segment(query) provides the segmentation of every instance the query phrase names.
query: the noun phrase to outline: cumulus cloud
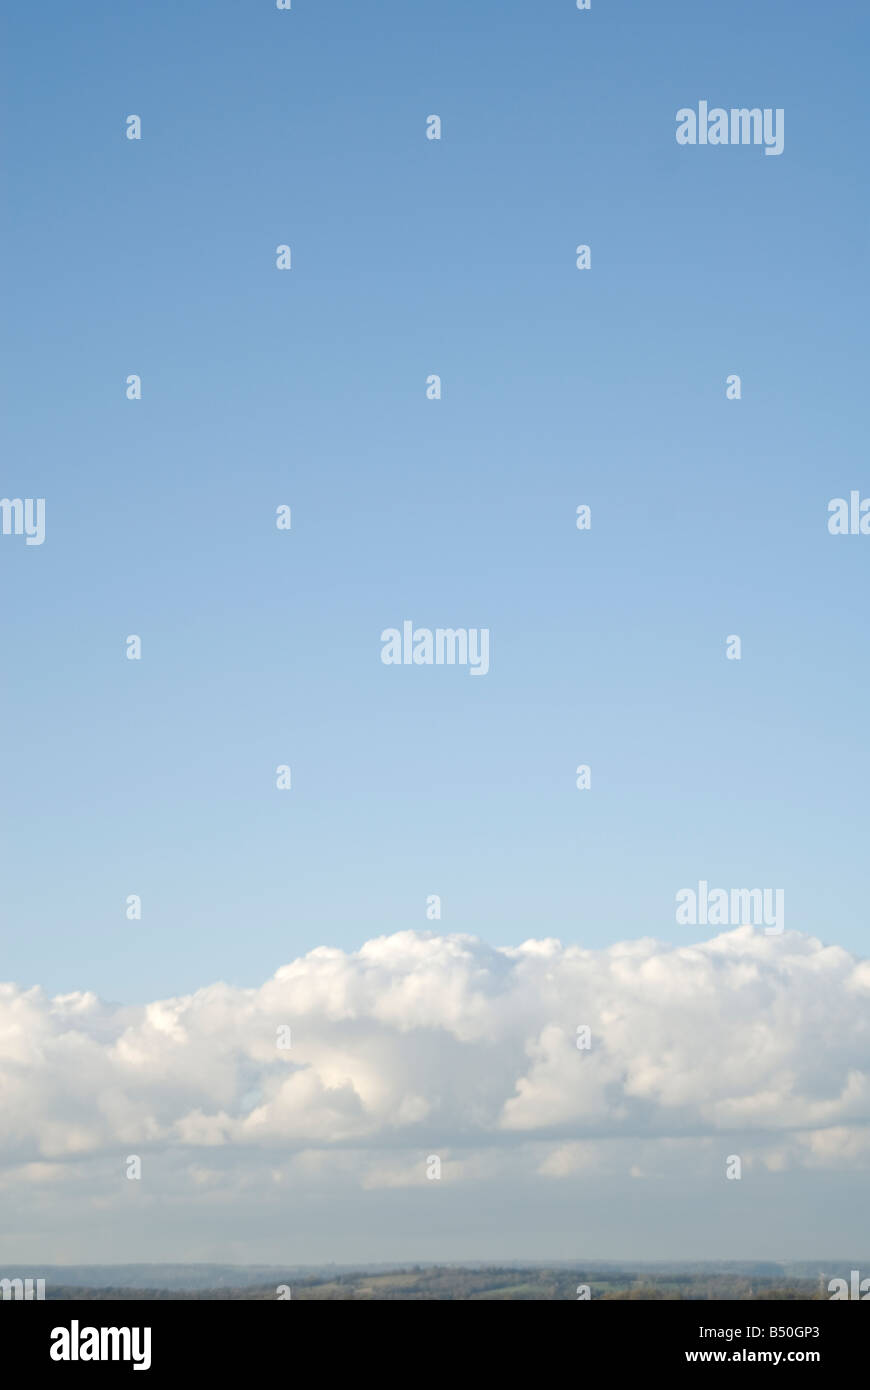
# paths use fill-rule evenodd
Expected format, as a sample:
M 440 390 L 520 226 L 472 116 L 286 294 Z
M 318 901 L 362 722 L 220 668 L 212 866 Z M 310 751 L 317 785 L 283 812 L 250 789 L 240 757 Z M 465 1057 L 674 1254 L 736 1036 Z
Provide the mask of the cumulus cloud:
M 738 1134 L 756 1143 L 759 1160 L 769 1170 L 867 1165 L 870 1110 L 870 967 L 845 951 L 794 933 L 772 938 L 746 926 L 701 943 L 676 948 L 647 938 L 594 951 L 548 939 L 498 949 L 472 937 L 406 932 L 370 941 L 354 954 L 323 947 L 283 967 L 258 989 L 208 985 L 194 994 L 135 1007 L 109 1006 L 90 993 L 49 998 L 39 990 L 0 986 L 0 1159 L 6 1172 L 50 1186 L 58 1166 L 125 1152 L 188 1153 L 196 1184 L 209 1183 L 218 1154 L 234 1164 L 278 1162 L 271 1179 L 280 1183 L 287 1158 L 305 1175 L 340 1171 L 363 1187 L 398 1186 L 420 1172 L 419 1154 L 453 1154 L 452 1179 L 502 1172 L 518 1163 L 545 1181 L 606 1167 L 617 1145 L 632 1141 L 623 1171 L 642 1181 L 665 1152 Z M 582 1025 L 592 1032 L 588 1050 L 575 1045 Z M 278 1047 L 279 1030 L 290 1028 L 292 1047 Z

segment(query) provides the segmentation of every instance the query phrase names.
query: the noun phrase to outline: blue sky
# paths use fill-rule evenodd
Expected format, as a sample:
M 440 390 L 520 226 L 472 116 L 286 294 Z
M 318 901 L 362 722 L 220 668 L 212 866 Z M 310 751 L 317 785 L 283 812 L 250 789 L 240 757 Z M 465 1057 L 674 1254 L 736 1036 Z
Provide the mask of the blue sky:
M 683 945 L 692 932 L 674 925 L 674 893 L 687 884 L 785 887 L 787 925 L 866 953 L 866 576 L 870 539 L 827 535 L 827 500 L 869 485 L 864 441 L 867 10 L 856 4 L 594 4 L 589 14 L 559 2 L 298 0 L 287 14 L 263 0 L 91 3 L 85 7 L 18 7 L 4 22 L 6 388 L 2 495 L 46 498 L 46 544 L 2 536 L 2 978 L 135 1003 L 221 979 L 246 987 L 317 944 L 352 949 L 380 933 L 424 927 L 426 894 L 443 896 L 441 927 L 505 945 L 544 935 L 595 947 L 650 934 Z M 785 153 L 677 146 L 674 112 L 699 102 L 785 108 Z M 420 625 L 490 628 L 491 672 L 382 666 L 379 633 L 410 618 Z M 143 922 L 125 921 L 127 894 L 142 894 Z M 275 791 L 279 763 L 293 765 L 293 791 Z M 142 635 L 143 661 L 124 659 L 128 633 Z M 592 532 L 577 533 L 575 507 L 593 506 Z M 575 790 L 574 767 L 592 765 L 592 791 Z M 274 530 L 278 504 L 293 507 L 292 532 Z M 127 374 L 142 375 L 142 402 L 125 400 Z M 729 633 L 743 637 L 742 662 L 724 660 Z M 592 271 L 574 269 L 577 243 L 592 246 Z M 426 401 L 428 374 L 443 376 L 444 400 Z M 293 247 L 292 272 L 274 269 L 278 244 Z M 141 143 L 123 137 L 129 113 L 143 118 Z M 443 117 L 443 140 L 424 139 L 428 114 Z M 724 399 L 730 372 L 742 375 L 743 400 Z

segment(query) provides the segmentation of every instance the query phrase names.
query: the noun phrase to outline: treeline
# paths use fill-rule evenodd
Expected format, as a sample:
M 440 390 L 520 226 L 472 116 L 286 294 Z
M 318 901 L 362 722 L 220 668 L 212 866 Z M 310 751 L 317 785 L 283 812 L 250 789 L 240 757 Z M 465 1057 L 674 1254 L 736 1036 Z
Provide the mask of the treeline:
M 498 1268 L 418 1267 L 386 1274 L 356 1273 L 327 1274 L 286 1281 L 293 1300 L 340 1301 L 562 1301 L 582 1298 L 587 1285 L 592 1300 L 743 1301 L 773 1301 L 827 1299 L 829 1295 L 819 1279 L 783 1279 L 782 1274 L 763 1277 L 735 1273 L 657 1274 L 622 1271 Z M 164 1300 L 276 1301 L 279 1296 L 277 1283 L 250 1287 L 175 1290 L 114 1287 L 47 1286 L 47 1300 L 121 1301 Z

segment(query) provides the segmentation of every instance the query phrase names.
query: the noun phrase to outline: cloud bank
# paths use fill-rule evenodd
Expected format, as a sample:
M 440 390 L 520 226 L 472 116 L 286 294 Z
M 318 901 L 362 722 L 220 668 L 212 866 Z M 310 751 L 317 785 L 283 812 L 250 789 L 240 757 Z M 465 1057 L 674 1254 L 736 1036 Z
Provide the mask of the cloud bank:
M 363 1187 L 425 1183 L 425 1156 L 443 1155 L 445 1179 L 470 1180 L 514 1166 L 545 1181 L 620 1163 L 634 1177 L 654 1170 L 658 1155 L 701 1143 L 718 1157 L 747 1145 L 749 1158 L 768 1167 L 866 1167 L 870 1149 L 870 963 L 795 932 L 771 938 L 747 926 L 690 946 L 674 947 L 646 938 L 594 951 L 548 939 L 498 949 L 472 937 L 408 932 L 371 940 L 354 954 L 323 947 L 283 967 L 256 990 L 211 984 L 193 994 L 136 1007 L 110 1006 L 88 993 L 49 998 L 40 990 L 0 986 L 0 1179 L 40 1182 L 90 1161 L 172 1152 L 185 1156 L 204 1183 L 216 1159 L 241 1173 L 254 1158 L 268 1165 L 291 1163 L 312 1182 L 330 1170 Z M 577 1048 L 581 1028 L 589 1029 L 589 1048 Z

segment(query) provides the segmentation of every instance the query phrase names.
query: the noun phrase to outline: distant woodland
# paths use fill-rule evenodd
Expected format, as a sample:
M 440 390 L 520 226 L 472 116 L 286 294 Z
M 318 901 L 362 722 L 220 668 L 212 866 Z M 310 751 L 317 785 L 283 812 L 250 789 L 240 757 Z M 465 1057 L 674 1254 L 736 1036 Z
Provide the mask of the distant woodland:
M 293 1300 L 472 1300 L 576 1300 L 581 1295 L 577 1288 L 588 1285 L 591 1299 L 618 1300 L 739 1300 L 744 1301 L 829 1299 L 824 1277 L 800 1278 L 778 1274 L 642 1272 L 556 1268 L 508 1268 L 420 1267 L 383 1273 L 361 1272 L 326 1273 L 284 1280 Z M 45 1298 L 59 1300 L 277 1300 L 279 1283 L 231 1287 L 184 1289 L 55 1285 L 48 1283 Z

